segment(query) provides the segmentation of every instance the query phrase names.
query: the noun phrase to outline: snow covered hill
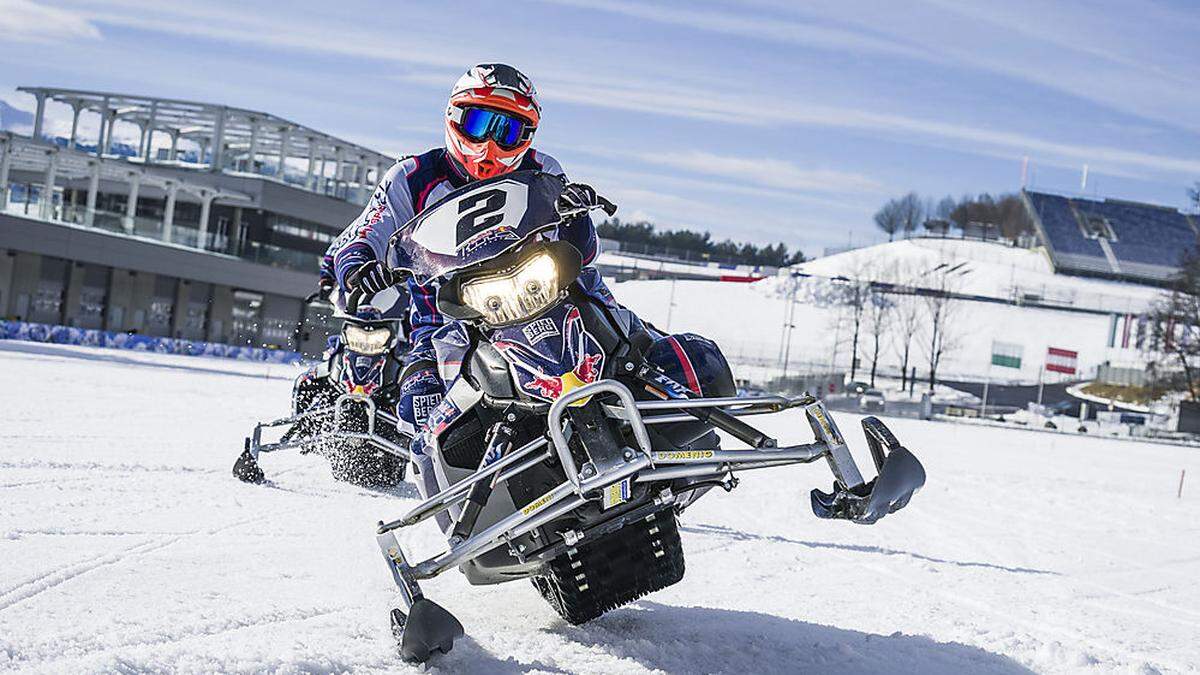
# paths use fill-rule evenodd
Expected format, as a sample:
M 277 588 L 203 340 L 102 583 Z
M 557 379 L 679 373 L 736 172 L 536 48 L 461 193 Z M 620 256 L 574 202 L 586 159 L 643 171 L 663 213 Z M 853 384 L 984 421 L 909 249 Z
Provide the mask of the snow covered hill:
M 1151 287 L 1053 274 L 1048 261 L 1039 252 L 976 241 L 923 239 L 892 242 L 805 262 L 798 269 L 814 277 L 800 279 L 790 352 L 790 372 L 836 368 L 849 371 L 852 334 L 846 309 L 828 300 L 835 276 L 921 284 L 922 274 L 940 266 L 955 267 L 956 292 L 1000 299 L 1026 298 L 1067 307 L 1101 308 L 1110 315 L 982 302 L 955 302 L 954 318 L 948 324 L 952 346 L 940 367 L 943 378 L 992 379 L 1034 383 L 1048 346 L 1077 351 L 1083 377 L 1091 376 L 1099 363 L 1136 364 L 1141 357 L 1135 348 L 1108 347 L 1116 314 L 1118 330 L 1124 327 L 1124 314 L 1144 312 L 1163 292 Z M 748 375 L 777 369 L 783 353 L 783 330 L 792 281 L 779 276 L 751 284 L 698 281 L 629 281 L 612 286 L 617 299 L 660 327 L 703 334 L 721 343 L 737 374 Z M 992 341 L 1020 344 L 1024 355 L 1021 370 L 990 367 Z M 897 374 L 900 361 L 896 332 L 889 327 L 882 344 L 880 366 Z M 927 370 L 924 352 L 927 339 L 923 329 L 913 344 L 912 362 L 923 377 Z M 869 366 L 869 358 L 860 339 L 860 359 Z
M 450 673 L 583 673 L 708 672 L 748 673 L 1187 672 L 1200 666 L 1200 489 L 1174 495 L 1180 469 L 1200 475 L 1196 453 L 1182 448 L 900 420 L 893 429 L 925 461 L 930 481 L 908 509 L 870 528 L 816 520 L 809 511 L 806 490 L 830 481 L 824 465 L 744 474 L 741 488 L 703 500 L 681 518 L 689 571 L 682 583 L 584 626 L 566 626 L 525 582 L 473 589 L 456 573 L 427 584 L 426 592 L 460 616 L 471 636 L 427 670 Z M 397 515 L 415 502 L 413 489 L 375 492 L 334 483 L 319 458 L 281 455 L 264 458 L 271 485 L 242 485 L 228 472 L 254 419 L 283 413 L 290 386 L 287 368 L 215 360 L 0 342 L 0 553 L 0 668 L 26 672 L 412 672 L 395 657 L 385 615 L 394 590 L 372 536 L 376 519 Z M 431 552 L 439 538 L 432 526 L 410 535 L 409 544 Z M 772 431 L 786 438 L 803 426 L 799 418 L 779 420 Z M 860 443 L 851 415 L 840 423 Z

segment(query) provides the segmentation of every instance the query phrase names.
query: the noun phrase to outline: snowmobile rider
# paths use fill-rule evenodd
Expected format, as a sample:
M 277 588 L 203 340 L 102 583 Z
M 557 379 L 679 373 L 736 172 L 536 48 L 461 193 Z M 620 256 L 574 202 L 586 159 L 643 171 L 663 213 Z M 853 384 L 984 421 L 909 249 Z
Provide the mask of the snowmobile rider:
M 332 270 L 343 295 L 359 289 L 376 294 L 402 281 L 385 263 L 387 244 L 391 235 L 427 206 L 472 181 L 495 177 L 516 170 L 539 170 L 563 177 L 563 170 L 554 158 L 531 147 L 542 112 L 531 80 L 515 68 L 505 64 L 480 64 L 469 69 L 454 85 L 445 114 L 445 146 L 397 162 L 386 172 L 364 211 L 347 229 L 332 260 Z M 406 433 L 417 432 L 444 394 L 444 384 L 439 377 L 431 335 L 446 322 L 436 305 L 437 280 L 422 285 L 411 278 L 406 281 L 409 292 L 410 349 L 401 378 L 401 398 L 397 412 Z M 555 236 L 576 246 L 586 266 L 594 259 L 599 248 L 594 226 L 586 213 L 562 225 Z M 568 184 L 556 206 L 561 213 L 574 213 L 596 204 L 596 191 L 584 184 Z M 579 280 L 592 295 L 611 304 L 613 298 L 594 269 L 588 268 Z

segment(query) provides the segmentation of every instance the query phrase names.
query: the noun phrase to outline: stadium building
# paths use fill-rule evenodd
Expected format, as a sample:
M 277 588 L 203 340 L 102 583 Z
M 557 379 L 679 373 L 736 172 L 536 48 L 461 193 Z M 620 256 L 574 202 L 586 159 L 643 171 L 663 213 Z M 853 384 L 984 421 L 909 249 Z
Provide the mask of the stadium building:
M 392 157 L 268 113 L 212 104 L 107 92 L 21 87 L 36 100 L 31 137 L 0 131 L 0 317 L 10 320 L 229 344 L 272 347 L 316 354 L 323 348 L 329 324 L 328 310 L 303 301 L 314 290 L 319 258 L 330 242 L 361 209 L 381 175 L 395 161 Z M 71 132 L 64 137 L 46 135 L 48 105 L 71 113 Z M 99 121 L 99 133 L 87 139 L 80 134 L 81 121 Z
M 1022 196 L 1037 232 L 1039 241 L 1058 274 L 1097 277 L 1153 285 L 1165 285 L 1179 271 L 1183 256 L 1195 250 L 1200 233 L 1200 218 L 1169 207 L 1110 199 L 1101 201 L 1025 190 Z

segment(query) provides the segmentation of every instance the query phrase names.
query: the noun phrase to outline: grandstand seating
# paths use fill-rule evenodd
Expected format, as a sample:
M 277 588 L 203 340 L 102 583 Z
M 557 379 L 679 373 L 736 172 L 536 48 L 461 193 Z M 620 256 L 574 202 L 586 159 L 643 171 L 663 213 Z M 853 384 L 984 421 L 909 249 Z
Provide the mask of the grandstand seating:
M 1197 222 L 1185 214 L 1171 208 L 1114 200 L 1101 201 L 1028 191 L 1024 191 L 1023 195 L 1037 228 L 1039 236 L 1058 272 L 1110 277 L 1145 283 L 1161 284 L 1176 273 L 1185 254 L 1197 247 Z

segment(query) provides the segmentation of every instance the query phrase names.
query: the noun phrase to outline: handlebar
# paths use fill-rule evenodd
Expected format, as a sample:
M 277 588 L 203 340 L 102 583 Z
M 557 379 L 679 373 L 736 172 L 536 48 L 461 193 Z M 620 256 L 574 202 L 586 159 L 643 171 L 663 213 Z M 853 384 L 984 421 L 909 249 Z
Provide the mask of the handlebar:
M 360 305 L 362 304 L 363 300 L 367 298 L 368 294 L 363 288 L 357 288 L 350 292 L 346 299 L 346 305 L 345 309 L 346 313 L 353 316 L 357 314 Z

